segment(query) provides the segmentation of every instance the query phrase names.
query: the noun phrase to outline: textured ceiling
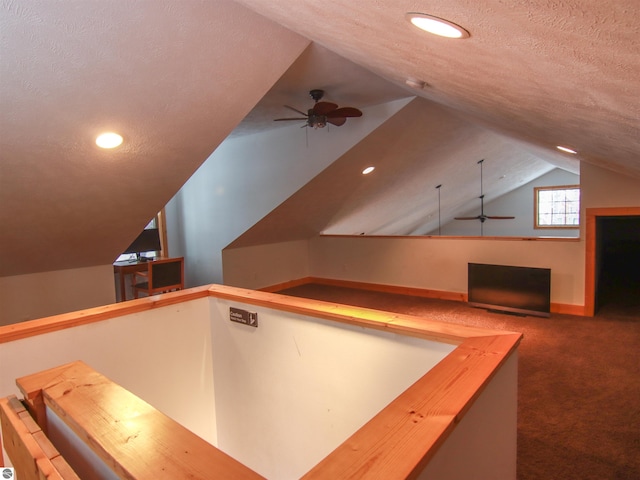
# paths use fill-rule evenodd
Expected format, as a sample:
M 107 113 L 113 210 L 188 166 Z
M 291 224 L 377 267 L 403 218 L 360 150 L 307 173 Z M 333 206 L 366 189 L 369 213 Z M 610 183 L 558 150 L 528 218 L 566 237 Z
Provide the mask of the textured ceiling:
M 521 162 L 531 153 L 552 164 L 575 169 L 571 159 L 552 150 L 559 143 L 577 148 L 579 160 L 640 178 L 640 43 L 640 4 L 637 0 L 505 1 L 446 0 L 416 1 L 277 0 L 188 0 L 117 0 L 86 2 L 67 0 L 4 0 L 0 8 L 0 276 L 108 264 L 230 133 L 237 136 L 278 126 L 271 119 L 288 115 L 280 106 L 286 104 L 304 110 L 310 102 L 306 92 L 311 88 L 325 88 L 328 98 L 341 105 L 366 106 L 413 94 L 448 108 L 463 119 L 523 142 L 518 154 Z M 407 11 L 423 11 L 462 24 L 472 35 L 466 40 L 441 39 L 416 30 L 403 18 Z M 125 132 L 126 145 L 115 152 L 99 151 L 91 142 L 103 128 Z M 335 225 L 355 220 L 349 202 L 318 212 L 318 217 Z M 410 90 L 404 82 L 408 77 L 427 81 L 425 89 Z M 394 197 L 381 186 L 381 199 Z
M 439 216 L 444 224 L 461 212 L 478 209 L 479 179 L 478 159 L 486 157 L 483 182 L 486 202 L 490 201 L 552 170 L 555 166 L 537 152 L 531 152 L 520 143 L 469 122 L 446 108 L 417 97 L 409 103 L 230 245 L 232 248 L 307 238 L 314 233 L 360 235 L 423 235 L 438 228 Z M 360 174 L 364 159 L 377 168 L 368 176 Z M 444 199 L 440 212 L 436 185 L 442 184 Z M 563 169 L 574 170 L 567 163 Z
M 546 148 L 567 144 L 580 152 L 580 159 L 640 178 L 640 3 L 636 0 L 570 0 L 566 1 L 538 0 L 485 1 L 471 0 L 392 1 L 298 0 L 238 0 L 243 4 L 400 86 L 410 77 L 427 82 L 428 86 L 416 94 L 451 107 L 488 126 Z M 455 40 L 436 37 L 412 28 L 403 16 L 412 10 L 442 17 L 465 27 L 471 34 L 469 39 Z
M 147 1 L 111 0 L 106 2 L 58 0 L 30 0 L 0 3 L 0 221 L 0 276 L 110 264 L 244 117 L 310 42 L 229 0 L 180 2 L 167 0 Z M 113 151 L 102 151 L 93 142 L 99 132 L 112 129 L 125 134 L 125 145 Z M 264 39 L 272 39 L 277 46 L 266 52 Z
M 341 106 L 354 106 L 360 109 L 414 95 L 413 91 L 405 86 L 398 86 L 316 44 L 311 44 L 301 55 L 234 130 L 230 137 L 234 137 L 279 128 L 289 128 L 301 125 L 305 122 L 274 122 L 275 118 L 301 117 L 283 106 L 287 105 L 305 112 L 315 103 L 309 94 L 312 89 L 323 89 L 324 93 L 323 101 L 333 102 Z

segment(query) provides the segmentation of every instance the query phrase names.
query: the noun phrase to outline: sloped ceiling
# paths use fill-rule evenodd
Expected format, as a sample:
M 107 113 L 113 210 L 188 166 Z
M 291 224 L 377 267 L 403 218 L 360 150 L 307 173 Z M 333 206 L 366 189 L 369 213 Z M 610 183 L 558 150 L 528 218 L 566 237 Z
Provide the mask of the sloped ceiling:
M 307 238 L 313 233 L 361 235 L 421 235 L 438 228 L 439 213 L 443 224 L 451 220 L 456 213 L 478 207 L 477 198 L 480 193 L 478 159 L 487 158 L 484 173 L 485 201 L 489 201 L 514 189 L 555 168 L 553 164 L 530 152 L 518 142 L 467 121 L 446 108 L 417 97 L 337 160 L 230 245 L 233 248 Z M 360 170 L 368 164 L 375 165 L 375 172 L 365 176 Z M 437 185 L 441 185 L 444 199 L 440 213 Z
M 81 2 L 65 0 L 3 1 L 0 7 L 1 50 L 0 55 L 0 185 L 0 276 L 110 264 L 235 127 L 307 46 L 310 41 L 231 1 L 131 1 Z M 104 130 L 120 132 L 126 139 L 122 147 L 112 151 L 99 150 L 93 140 Z
M 581 160 L 640 178 L 640 40 L 640 4 L 635 0 L 608 2 L 597 0 L 540 1 L 516 0 L 505 2 L 466 0 L 399 1 L 293 0 L 237 0 L 254 10 L 399 85 L 412 78 L 427 82 L 428 86 L 416 93 L 425 98 L 454 108 L 473 120 L 547 149 L 559 145 L 568 145 L 579 151 Z M 414 10 L 444 18 L 463 26 L 470 32 L 470 39 L 456 40 L 436 37 L 413 28 L 403 16 Z
M 413 96 L 415 93 L 404 85 L 396 85 L 360 66 L 315 43 L 311 43 L 232 132 L 229 137 L 234 138 L 246 135 L 281 128 L 298 128 L 305 122 L 273 122 L 277 118 L 301 117 L 283 106 L 287 105 L 305 112 L 315 103 L 309 94 L 312 89 L 324 89 L 323 100 L 334 102 L 340 106 L 353 106 L 363 108 Z
M 349 62 L 377 74 L 380 100 L 384 102 L 386 81 L 397 96 L 397 89 L 451 109 L 463 122 L 457 127 L 475 132 L 473 122 L 512 138 L 506 148 L 522 140 L 521 148 L 546 161 L 562 165 L 566 158 L 552 150 L 559 143 L 577 148 L 580 160 L 640 178 L 640 46 L 638 42 L 640 5 L 636 0 L 602 2 L 597 0 L 481 2 L 470 0 L 398 1 L 294 0 L 138 1 L 78 2 L 66 0 L 8 0 L 0 5 L 0 226 L 0 276 L 110 263 L 228 134 L 244 135 L 263 128 L 274 128 L 273 107 L 282 104 L 304 107 L 306 92 L 318 68 L 331 69 L 331 65 L 314 59 L 299 79 L 304 88 L 271 89 L 311 41 L 341 57 L 335 70 L 351 70 Z M 403 16 L 416 9 L 462 24 L 472 35 L 466 40 L 445 40 L 413 29 Z M 340 104 L 377 103 L 372 97 L 358 99 L 353 90 L 368 91 L 357 75 L 344 75 L 342 80 L 327 82 Z M 103 128 L 124 132 L 126 144 L 115 152 L 99 151 L 91 142 Z M 317 214 L 334 226 L 353 221 L 354 204 L 328 205 Z M 424 89 L 410 90 L 404 83 L 408 77 L 428 82 Z M 483 134 L 464 136 L 482 144 Z M 384 220 L 374 229 L 384 231 Z M 397 119 L 412 125 L 407 116 Z M 264 97 L 270 91 L 280 96 Z

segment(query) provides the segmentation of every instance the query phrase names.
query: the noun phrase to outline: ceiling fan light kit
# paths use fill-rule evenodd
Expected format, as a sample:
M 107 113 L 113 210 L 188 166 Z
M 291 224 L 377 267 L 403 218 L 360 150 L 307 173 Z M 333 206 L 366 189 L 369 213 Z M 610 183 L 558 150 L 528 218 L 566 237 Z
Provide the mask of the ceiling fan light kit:
M 286 105 L 283 106 L 303 116 L 302 117 L 273 119 L 276 121 L 306 121 L 305 127 L 311 127 L 315 129 L 324 128 L 329 123 L 336 126 L 342 126 L 346 122 L 347 118 L 361 117 L 362 113 L 359 109 L 352 107 L 343 107 L 339 108 L 337 104 L 331 102 L 321 101 L 324 95 L 324 91 L 319 89 L 313 89 L 308 93 L 315 102 L 314 106 L 305 113 L 293 107 Z

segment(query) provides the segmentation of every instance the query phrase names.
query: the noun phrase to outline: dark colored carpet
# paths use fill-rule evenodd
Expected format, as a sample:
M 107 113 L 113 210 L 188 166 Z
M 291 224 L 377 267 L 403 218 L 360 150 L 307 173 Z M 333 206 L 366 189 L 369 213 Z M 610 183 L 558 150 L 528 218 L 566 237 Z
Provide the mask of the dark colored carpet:
M 441 321 L 521 332 L 525 335 L 519 349 L 518 462 L 518 480 L 592 479 L 639 480 L 640 476 L 640 307 L 637 291 L 617 310 L 614 302 L 607 302 L 594 318 L 554 314 L 550 318 L 520 317 L 471 308 L 466 303 L 422 298 L 321 285 L 304 285 L 279 292 L 289 295 L 427 317 Z

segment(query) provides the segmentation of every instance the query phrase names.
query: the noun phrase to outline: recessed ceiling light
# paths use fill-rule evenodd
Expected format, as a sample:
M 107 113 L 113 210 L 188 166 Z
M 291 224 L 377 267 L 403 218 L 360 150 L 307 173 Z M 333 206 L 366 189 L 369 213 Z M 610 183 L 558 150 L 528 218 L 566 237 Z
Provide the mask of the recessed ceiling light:
M 374 171 L 375 169 L 375 167 L 371 166 L 367 167 L 362 171 L 362 174 L 366 175 Z
M 460 26 L 454 23 L 444 19 L 430 15 L 414 12 L 408 12 L 405 16 L 414 26 L 430 33 L 449 38 L 467 38 L 470 36 L 469 32 Z
M 572 149 L 568 147 L 560 146 L 556 146 L 557 149 L 564 152 L 572 154 L 577 154 L 577 151 Z
M 100 148 L 110 149 L 115 148 L 122 144 L 123 140 L 122 136 L 116 133 L 111 132 L 107 132 L 100 135 L 96 138 L 96 143 Z

